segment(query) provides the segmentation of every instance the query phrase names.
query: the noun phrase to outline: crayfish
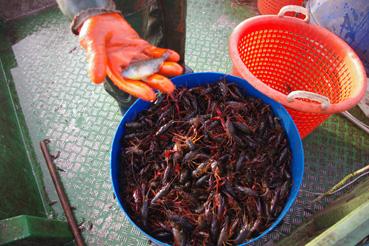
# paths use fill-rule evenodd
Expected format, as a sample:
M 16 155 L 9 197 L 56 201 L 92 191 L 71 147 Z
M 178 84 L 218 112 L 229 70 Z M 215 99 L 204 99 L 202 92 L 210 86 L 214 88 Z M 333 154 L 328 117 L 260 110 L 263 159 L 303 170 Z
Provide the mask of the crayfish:
M 206 86 L 191 88 L 179 88 L 171 95 L 161 95 L 152 107 L 138 114 L 136 120 L 126 124 L 126 135 L 122 138 L 123 143 L 121 163 L 121 197 L 130 217 L 144 230 L 154 237 L 163 242 L 176 245 L 229 245 L 240 244 L 260 234 L 270 226 L 283 209 L 291 186 L 291 174 L 290 167 L 292 156 L 285 133 L 279 121 L 269 106 L 259 99 L 246 96 L 236 85 L 228 84 L 224 81 Z

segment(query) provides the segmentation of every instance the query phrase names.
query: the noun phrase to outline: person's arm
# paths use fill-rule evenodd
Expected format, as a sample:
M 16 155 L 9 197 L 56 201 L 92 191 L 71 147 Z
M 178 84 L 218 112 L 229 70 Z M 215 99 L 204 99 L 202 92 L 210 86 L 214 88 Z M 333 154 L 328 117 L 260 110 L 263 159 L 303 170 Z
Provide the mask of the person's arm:
M 57 0 L 60 9 L 63 13 L 66 16 L 72 21 L 71 26 L 72 31 L 74 34 L 78 34 L 78 30 L 81 26 L 88 18 L 104 13 L 120 13 L 116 8 L 115 4 L 113 0 Z
M 167 77 L 179 75 L 183 72 L 183 68 L 178 64 L 180 57 L 175 51 L 158 48 L 141 39 L 137 33 L 128 23 L 120 13 L 119 11 L 115 10 L 115 3 L 111 0 L 57 0 L 58 3 L 63 13 L 72 19 L 72 31 L 79 36 L 80 44 L 86 51 L 89 65 L 89 73 L 91 80 L 95 83 L 100 83 L 104 82 L 105 76 L 109 76 L 113 83 L 120 89 L 134 96 L 149 101 L 155 100 L 156 96 L 153 89 L 157 89 L 165 93 L 172 93 L 175 87 Z M 132 63 L 160 57 L 168 51 L 169 57 L 162 65 L 158 73 L 147 77 L 145 81 L 135 80 L 130 80 L 122 76 L 122 71 Z

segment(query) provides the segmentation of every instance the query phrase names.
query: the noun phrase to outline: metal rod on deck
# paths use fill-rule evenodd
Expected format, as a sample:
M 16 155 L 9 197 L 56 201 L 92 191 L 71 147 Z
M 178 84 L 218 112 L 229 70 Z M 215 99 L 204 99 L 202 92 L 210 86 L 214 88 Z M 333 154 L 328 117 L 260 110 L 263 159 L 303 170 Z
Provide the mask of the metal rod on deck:
M 75 219 L 66 194 L 65 193 L 61 183 L 58 176 L 56 168 L 53 162 L 53 159 L 49 152 L 47 145 L 49 141 L 50 140 L 44 140 L 40 142 L 40 146 L 43 154 L 46 161 L 49 172 L 51 176 L 58 195 L 60 201 L 65 214 L 69 225 L 75 240 L 77 246 L 84 246 L 84 243 L 82 238 L 80 234 L 80 231 L 77 224 Z
M 364 131 L 368 134 L 369 134 L 369 126 L 364 123 L 355 117 L 350 113 L 347 111 L 343 111 L 345 112 L 341 112 L 341 116 L 342 115 L 348 119 L 353 123 Z

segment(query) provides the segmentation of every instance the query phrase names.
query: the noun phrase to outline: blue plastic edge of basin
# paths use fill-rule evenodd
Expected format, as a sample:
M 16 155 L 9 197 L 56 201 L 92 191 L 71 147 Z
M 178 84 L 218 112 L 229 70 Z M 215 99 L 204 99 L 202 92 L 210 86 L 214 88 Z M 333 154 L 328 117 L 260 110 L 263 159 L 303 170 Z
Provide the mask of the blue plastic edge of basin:
M 275 115 L 280 118 L 281 123 L 286 133 L 292 153 L 292 158 L 291 169 L 293 181 L 289 196 L 284 208 L 278 217 L 271 226 L 257 237 L 246 242 L 241 245 L 246 245 L 256 241 L 263 237 L 274 229 L 282 220 L 288 212 L 297 197 L 303 179 L 304 167 L 304 155 L 302 142 L 296 126 L 291 117 L 282 105 L 276 102 L 270 98 L 264 95 L 252 87 L 248 82 L 241 78 L 221 73 L 209 72 L 202 72 L 183 75 L 176 77 L 172 79 L 173 83 L 178 87 L 194 87 L 214 83 L 224 79 L 229 83 L 233 83 L 239 86 L 245 94 L 258 98 L 270 105 Z M 124 214 L 130 222 L 133 225 L 150 240 L 159 245 L 168 245 L 154 238 L 143 230 L 130 218 L 123 205 L 123 201 L 120 196 L 119 191 L 119 173 L 121 146 L 121 140 L 125 131 L 125 123 L 129 122 L 134 120 L 139 112 L 149 108 L 151 103 L 139 99 L 130 107 L 124 115 L 118 127 L 112 143 L 111 158 L 111 175 L 114 193 L 117 199 L 119 205 Z

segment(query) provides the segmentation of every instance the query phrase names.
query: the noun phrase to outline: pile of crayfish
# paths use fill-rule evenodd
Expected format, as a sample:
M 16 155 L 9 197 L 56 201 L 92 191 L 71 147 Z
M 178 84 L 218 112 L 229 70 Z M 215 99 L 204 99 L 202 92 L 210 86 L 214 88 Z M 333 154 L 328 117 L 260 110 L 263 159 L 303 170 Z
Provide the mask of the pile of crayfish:
M 154 238 L 163 242 L 176 245 L 210 245 L 241 244 L 258 235 L 268 228 L 278 216 L 284 206 L 291 187 L 290 163 L 292 158 L 288 142 L 279 120 L 273 113 L 272 108 L 259 99 L 243 95 L 237 86 L 221 81 L 215 84 L 191 88 L 179 88 L 171 95 L 161 95 L 151 107 L 138 115 L 136 120 L 125 124 L 126 133 L 122 140 L 120 185 L 122 189 L 120 195 L 125 207 L 133 221 Z

